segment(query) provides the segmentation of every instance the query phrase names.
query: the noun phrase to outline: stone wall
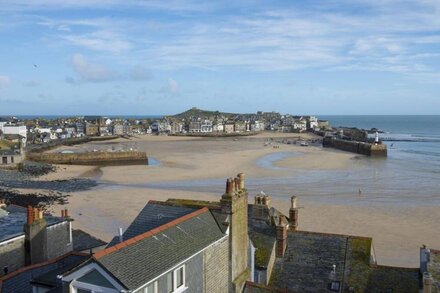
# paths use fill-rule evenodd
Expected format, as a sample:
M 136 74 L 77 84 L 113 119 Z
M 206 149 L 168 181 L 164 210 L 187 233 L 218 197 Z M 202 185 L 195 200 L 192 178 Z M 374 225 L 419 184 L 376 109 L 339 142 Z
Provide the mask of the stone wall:
M 229 247 L 228 238 L 225 239 L 207 249 L 204 253 L 205 282 L 205 292 L 220 293 L 229 291 Z
M 323 147 L 331 147 L 342 150 L 355 153 L 369 156 L 382 157 L 387 157 L 387 148 L 386 144 L 374 144 L 362 142 L 339 139 L 331 137 L 324 137 L 323 142 Z
M 25 240 L 24 236 L 11 241 L 5 241 L 2 243 L 0 243 L 0 276 L 1 278 L 4 274 L 3 268 L 7 266 L 8 268 L 8 272 L 10 273 L 17 270 L 25 265 L 25 251 L 24 244 Z
M 27 153 L 27 159 L 29 160 L 54 164 L 93 165 L 107 164 L 109 163 L 128 162 L 148 164 L 148 160 L 146 152 L 130 151 L 125 151 L 123 152 L 99 152 L 77 153 Z
M 73 245 L 70 241 L 70 230 L 68 221 L 64 221 L 64 222 L 47 227 L 47 253 L 48 259 L 52 259 L 67 253 L 73 250 Z

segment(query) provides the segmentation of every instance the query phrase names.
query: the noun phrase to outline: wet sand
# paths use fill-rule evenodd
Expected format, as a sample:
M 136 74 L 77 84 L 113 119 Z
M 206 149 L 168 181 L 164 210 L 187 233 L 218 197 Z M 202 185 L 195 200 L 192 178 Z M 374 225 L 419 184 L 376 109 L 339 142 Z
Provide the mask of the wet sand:
M 290 178 L 296 182 L 301 182 L 304 172 L 317 172 L 318 176 L 328 176 L 335 172 L 347 172 L 364 167 L 364 161 L 354 154 L 314 147 L 304 147 L 274 142 L 285 137 L 296 139 L 297 134 L 262 134 L 255 137 L 214 139 L 158 136 L 145 136 L 129 140 L 121 139 L 117 141 L 90 143 L 73 147 L 62 147 L 66 150 L 80 150 L 107 149 L 114 147 L 131 148 L 146 151 L 148 155 L 159 161 L 159 166 L 115 166 L 98 168 L 90 166 L 60 166 L 57 172 L 43 176 L 42 180 L 74 178 L 80 176 L 98 179 L 101 185 L 93 190 L 71 193 L 68 207 L 75 221 L 74 227 L 86 230 L 105 240 L 110 240 L 120 227 L 126 228 L 149 199 L 164 200 L 171 198 L 184 198 L 218 200 L 224 191 L 223 180 L 240 172 L 245 172 L 249 182 L 250 202 L 259 190 L 258 182 L 269 181 L 273 178 L 288 178 L 278 183 L 266 187 L 264 191 L 272 195 L 274 206 L 287 213 L 289 198 L 293 192 L 298 196 L 300 206 L 304 207 L 300 212 L 299 228 L 303 230 L 348 234 L 373 237 L 377 259 L 380 264 L 418 267 L 418 247 L 423 244 L 436 248 L 440 248 L 440 237 L 437 226 L 440 221 L 440 212 L 437 206 L 419 204 L 415 206 L 391 203 L 383 204 L 368 197 L 368 191 L 364 197 L 360 197 L 354 192 L 334 200 L 338 196 L 332 194 L 326 197 L 310 196 L 306 187 L 297 189 L 286 183 Z M 265 166 L 260 160 L 271 157 L 272 168 Z M 325 185 L 314 187 L 322 194 L 329 193 Z M 59 213 L 60 207 L 53 207 L 54 212 Z

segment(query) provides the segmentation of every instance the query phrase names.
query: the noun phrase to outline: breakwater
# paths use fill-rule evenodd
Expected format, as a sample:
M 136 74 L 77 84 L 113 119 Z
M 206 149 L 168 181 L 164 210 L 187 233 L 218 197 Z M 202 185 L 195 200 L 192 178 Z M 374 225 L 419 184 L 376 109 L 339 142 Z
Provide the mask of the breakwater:
M 340 139 L 333 137 L 324 137 L 323 142 L 323 147 L 331 147 L 342 150 L 359 154 L 376 157 L 387 157 L 387 145 L 380 143 L 379 144 L 347 140 Z
M 90 142 L 101 141 L 111 140 L 119 138 L 119 136 L 104 136 L 90 137 L 86 136 L 84 137 L 72 138 L 68 139 L 51 141 L 47 143 L 41 144 L 28 144 L 26 148 L 26 152 L 28 153 L 35 152 L 42 152 L 50 150 L 60 146 L 69 146 L 86 143 Z
M 55 153 L 33 152 L 27 154 L 27 159 L 32 161 L 49 163 L 52 164 L 61 164 L 84 165 L 100 165 L 123 164 L 148 164 L 148 158 L 146 152 L 132 151 L 123 151 L 119 152 L 97 152 L 75 153 Z

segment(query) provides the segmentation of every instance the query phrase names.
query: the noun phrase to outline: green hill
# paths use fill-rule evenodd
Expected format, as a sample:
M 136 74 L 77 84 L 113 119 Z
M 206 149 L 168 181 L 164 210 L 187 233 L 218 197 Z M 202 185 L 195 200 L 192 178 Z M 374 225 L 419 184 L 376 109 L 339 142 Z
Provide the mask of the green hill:
M 180 119 L 185 119 L 191 117 L 203 117 L 216 116 L 221 116 L 232 117 L 237 115 L 239 114 L 233 113 L 229 113 L 217 111 L 213 111 L 203 110 L 194 107 L 184 112 L 177 114 L 173 116 L 172 117 Z

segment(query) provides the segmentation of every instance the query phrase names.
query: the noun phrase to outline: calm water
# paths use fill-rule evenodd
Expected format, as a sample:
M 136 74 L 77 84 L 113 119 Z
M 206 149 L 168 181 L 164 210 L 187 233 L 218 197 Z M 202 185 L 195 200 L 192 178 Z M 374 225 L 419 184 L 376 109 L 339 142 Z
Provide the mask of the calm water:
M 320 116 L 321 119 L 328 119 L 333 126 L 341 126 L 358 127 L 368 129 L 375 127 L 384 131 L 387 137 L 404 138 L 412 141 L 398 141 L 388 142 L 388 155 L 386 159 L 360 156 L 352 160 L 350 168 L 342 170 L 302 170 L 281 168 L 286 175 L 282 177 L 251 178 L 247 179 L 247 187 L 252 195 L 262 190 L 275 198 L 286 199 L 293 194 L 299 195 L 301 201 L 308 201 L 355 205 L 387 204 L 398 205 L 440 205 L 440 116 Z M 149 183 L 134 185 L 105 186 L 109 188 L 120 188 L 141 187 L 200 191 L 219 193 L 224 190 L 224 179 L 220 179 L 158 183 Z M 256 161 L 255 167 L 277 170 L 281 169 L 273 166 L 273 162 L 287 157 L 300 155 L 294 152 L 283 152 L 275 154 L 271 154 Z M 358 193 L 361 188 L 362 196 Z

